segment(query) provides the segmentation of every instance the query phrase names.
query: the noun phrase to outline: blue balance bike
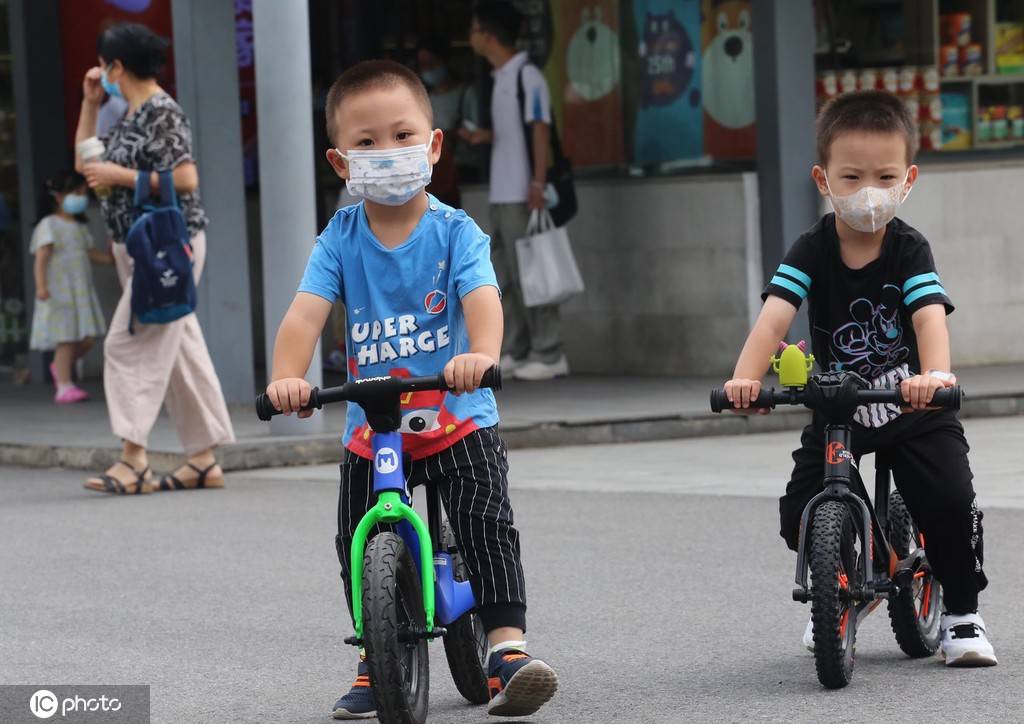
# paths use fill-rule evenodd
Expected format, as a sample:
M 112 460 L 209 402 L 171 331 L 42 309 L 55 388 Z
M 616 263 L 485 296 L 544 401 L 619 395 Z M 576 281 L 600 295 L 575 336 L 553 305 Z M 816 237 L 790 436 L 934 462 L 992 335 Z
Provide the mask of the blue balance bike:
M 488 647 L 487 636 L 475 612 L 476 603 L 468 578 L 467 569 L 457 548 L 449 525 L 442 518 L 439 494 L 434 484 L 426 484 L 427 522 L 415 512 L 405 480 L 402 441 L 401 397 L 417 391 L 449 391 L 443 374 L 426 377 L 378 377 L 355 380 L 334 388 L 312 390 L 307 410 L 343 400 L 359 404 L 365 411 L 373 435 L 375 505 L 364 515 L 354 533 L 350 552 L 351 598 L 355 635 L 345 642 L 365 648 L 370 677 L 377 703 L 377 719 L 387 724 L 421 724 L 427 717 L 429 681 L 428 641 L 441 637 L 456 688 L 470 703 L 483 704 L 489 700 L 486 659 Z M 257 400 L 257 415 L 264 421 L 279 413 L 264 393 Z M 500 369 L 495 366 L 484 375 L 481 387 L 501 389 Z M 384 524 L 386 531 L 367 538 L 378 524 Z
M 801 405 L 813 410 L 825 424 L 825 454 L 822 463 L 822 491 L 808 502 L 801 517 L 793 600 L 811 604 L 815 661 L 819 681 L 830 690 L 845 687 L 853 677 L 857 626 L 883 601 L 887 600 L 891 626 L 900 647 L 910 658 L 934 655 L 940 640 L 941 584 L 934 578 L 925 553 L 925 541 L 898 491 L 892 491 L 890 470 L 883 455 L 877 455 L 873 506 L 858 471 L 851 444 L 853 419 L 859 404 L 889 404 L 906 407 L 900 390 L 874 389 L 858 374 L 845 372 L 807 376 L 813 362 L 796 344 L 787 346 L 780 357 L 772 359 L 783 389 L 762 390 L 750 407 L 771 409 L 781 405 Z M 936 409 L 960 409 L 962 388 L 953 387 L 936 391 L 930 406 Z M 723 388 L 711 391 L 711 408 L 714 413 L 733 408 Z

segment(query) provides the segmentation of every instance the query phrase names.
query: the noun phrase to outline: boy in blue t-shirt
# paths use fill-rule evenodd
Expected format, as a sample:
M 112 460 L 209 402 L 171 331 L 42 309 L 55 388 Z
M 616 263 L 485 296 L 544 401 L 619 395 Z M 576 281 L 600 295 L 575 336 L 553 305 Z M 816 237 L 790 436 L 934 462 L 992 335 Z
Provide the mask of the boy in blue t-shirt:
M 327 132 L 336 147 L 327 150 L 327 160 L 361 203 L 338 211 L 318 238 L 294 300 L 277 332 L 269 397 L 283 413 L 297 412 L 309 400 L 310 386 L 303 378 L 334 300 L 341 299 L 347 311 L 346 345 L 349 379 L 382 375 L 432 375 L 442 368 L 455 393 L 414 393 L 403 399 L 402 442 L 412 461 L 407 471 L 410 487 L 426 479 L 437 483 L 478 604 L 476 611 L 488 635 L 489 713 L 503 716 L 532 714 L 555 693 L 558 678 L 547 664 L 526 654 L 524 641 L 526 601 L 518 535 L 508 494 L 506 447 L 493 428 L 499 422 L 493 393 L 478 387 L 485 372 L 498 360 L 502 338 L 502 307 L 489 253 L 489 239 L 465 213 L 440 203 L 424 191 L 442 149 L 442 132 L 433 128 L 429 98 L 419 79 L 404 66 L 388 61 L 368 61 L 354 66 L 336 80 L 327 97 Z M 349 549 L 354 529 L 372 503 L 372 432 L 359 405 L 349 405 L 344 441 L 346 452 L 341 469 L 337 549 L 349 595 Z M 336 703 L 332 715 L 338 719 L 372 718 L 377 708 L 363 655 L 354 687 Z

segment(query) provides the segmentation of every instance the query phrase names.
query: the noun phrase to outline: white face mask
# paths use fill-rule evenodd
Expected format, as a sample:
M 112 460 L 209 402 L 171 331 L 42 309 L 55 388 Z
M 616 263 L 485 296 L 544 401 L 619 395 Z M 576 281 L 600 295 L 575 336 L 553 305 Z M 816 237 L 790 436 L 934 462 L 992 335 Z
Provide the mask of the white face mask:
M 348 164 L 349 178 L 346 185 L 352 195 L 379 204 L 393 206 L 403 205 L 423 190 L 430 182 L 432 170 L 429 160 L 427 143 L 415 146 L 381 150 L 368 150 L 352 149 L 347 154 L 337 151 Z
M 867 233 L 876 232 L 886 226 L 895 216 L 898 208 L 909 195 L 910 191 L 907 187 L 910 171 L 903 182 L 888 188 L 865 186 L 846 196 L 837 196 L 832 193 L 826 175 L 825 179 L 831 205 L 838 216 L 849 226 L 858 231 Z

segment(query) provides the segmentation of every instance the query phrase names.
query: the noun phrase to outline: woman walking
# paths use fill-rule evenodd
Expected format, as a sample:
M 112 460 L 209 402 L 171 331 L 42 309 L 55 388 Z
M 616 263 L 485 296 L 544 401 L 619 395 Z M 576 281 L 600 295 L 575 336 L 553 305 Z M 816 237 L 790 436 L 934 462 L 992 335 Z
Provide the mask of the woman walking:
M 125 236 L 135 219 L 134 190 L 138 173 L 149 175 L 152 192 L 158 191 L 158 171 L 173 171 L 174 184 L 189 231 L 193 253 L 193 271 L 197 284 L 205 262 L 207 219 L 198 195 L 198 172 L 192 155 L 190 126 L 180 106 L 161 88 L 157 80 L 166 62 L 167 43 L 143 25 L 126 23 L 108 27 L 98 38 L 99 67 L 90 68 L 83 81 L 83 100 L 76 137 L 78 143 L 95 136 L 99 109 L 105 93 L 124 98 L 129 106 L 125 115 L 102 140 L 105 148 L 102 160 L 84 163 L 78 158 L 78 169 L 101 198 L 105 219 L 115 244 L 113 250 L 123 290 L 105 341 L 104 388 L 113 432 L 123 441 L 121 459 L 103 473 L 88 480 L 85 487 L 104 493 L 127 494 L 201 487 L 222 487 L 225 479 L 213 453 L 216 447 L 235 440 L 224 398 L 195 313 L 167 324 L 135 325 L 130 332 L 132 260 L 124 247 Z M 147 438 L 165 401 L 187 455 L 186 463 L 154 485 L 147 458 Z

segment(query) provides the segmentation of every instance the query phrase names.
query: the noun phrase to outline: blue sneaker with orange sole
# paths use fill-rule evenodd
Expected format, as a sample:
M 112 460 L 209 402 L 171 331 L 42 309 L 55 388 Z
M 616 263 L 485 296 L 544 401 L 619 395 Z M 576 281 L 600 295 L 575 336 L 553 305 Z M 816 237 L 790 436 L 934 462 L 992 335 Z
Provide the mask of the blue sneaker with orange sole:
M 361 655 L 359 661 L 356 679 L 349 692 L 343 696 L 335 703 L 332 713 L 333 718 L 341 720 L 370 719 L 376 717 L 376 700 L 369 680 L 368 669 L 365 656 Z
M 557 689 L 558 683 L 557 676 L 553 669 L 543 661 L 534 658 L 521 649 L 509 648 L 493 652 L 488 660 L 488 685 L 490 696 L 487 713 L 497 716 L 526 716 L 534 713 L 552 698 Z

